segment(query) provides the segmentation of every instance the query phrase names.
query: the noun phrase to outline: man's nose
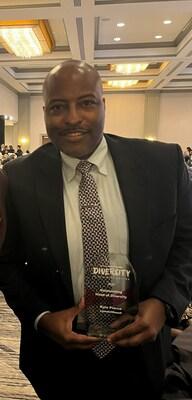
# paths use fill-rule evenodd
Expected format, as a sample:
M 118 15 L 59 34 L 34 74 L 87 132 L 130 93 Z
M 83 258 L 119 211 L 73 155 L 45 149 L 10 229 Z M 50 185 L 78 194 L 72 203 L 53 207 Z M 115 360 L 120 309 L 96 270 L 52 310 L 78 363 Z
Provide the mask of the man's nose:
M 70 104 L 68 108 L 68 111 L 66 117 L 66 122 L 70 123 L 68 124 L 74 124 L 72 125 L 79 123 L 81 120 L 81 114 L 76 104 Z

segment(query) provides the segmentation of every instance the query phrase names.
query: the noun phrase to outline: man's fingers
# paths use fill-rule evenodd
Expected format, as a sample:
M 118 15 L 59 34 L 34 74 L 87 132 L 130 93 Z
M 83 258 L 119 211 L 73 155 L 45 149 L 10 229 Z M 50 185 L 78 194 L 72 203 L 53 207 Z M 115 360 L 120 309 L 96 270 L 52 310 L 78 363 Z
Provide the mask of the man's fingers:
M 73 320 L 82 310 L 83 310 L 85 306 L 84 297 L 82 297 L 79 303 L 75 306 L 70 309 L 70 313 L 72 317 Z
M 135 320 L 135 319 L 136 318 L 131 315 L 127 314 L 123 314 L 123 315 L 113 322 L 112 322 L 110 326 L 115 329 L 120 329 L 124 327 Z
M 83 296 L 80 300 L 79 305 L 78 303 L 79 309 L 80 311 L 84 309 L 85 307 L 85 300 Z

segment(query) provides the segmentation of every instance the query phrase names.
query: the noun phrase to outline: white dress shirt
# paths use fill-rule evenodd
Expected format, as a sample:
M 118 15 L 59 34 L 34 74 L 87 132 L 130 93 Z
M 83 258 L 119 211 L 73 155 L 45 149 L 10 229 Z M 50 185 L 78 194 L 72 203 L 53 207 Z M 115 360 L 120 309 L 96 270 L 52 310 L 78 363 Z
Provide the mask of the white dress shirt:
M 128 257 L 128 231 L 127 218 L 113 162 L 104 137 L 94 153 L 87 160 L 95 165 L 90 171 L 96 182 L 106 226 L 108 241 L 110 258 L 114 255 L 119 255 Z M 81 178 L 81 173 L 76 171 L 76 167 L 80 160 L 61 153 L 62 160 L 63 164 L 62 169 L 64 184 L 64 195 L 65 215 L 68 245 L 72 280 L 75 303 L 78 303 L 84 292 L 84 276 L 83 253 L 82 234 L 78 198 L 78 191 Z

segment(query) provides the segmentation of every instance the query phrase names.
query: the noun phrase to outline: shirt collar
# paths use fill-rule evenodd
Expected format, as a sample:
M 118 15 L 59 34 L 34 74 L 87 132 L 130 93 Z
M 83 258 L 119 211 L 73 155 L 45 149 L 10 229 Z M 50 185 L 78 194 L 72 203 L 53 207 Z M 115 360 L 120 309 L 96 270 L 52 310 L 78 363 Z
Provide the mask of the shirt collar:
M 104 135 L 99 145 L 94 152 L 88 159 L 88 161 L 94 164 L 100 174 L 107 175 L 106 156 L 107 158 L 108 148 L 107 143 L 105 138 Z M 76 174 L 76 167 L 80 160 L 76 158 L 71 157 L 66 154 L 60 151 L 61 155 L 62 161 L 64 168 L 64 174 L 68 182 L 69 182 L 73 179 Z

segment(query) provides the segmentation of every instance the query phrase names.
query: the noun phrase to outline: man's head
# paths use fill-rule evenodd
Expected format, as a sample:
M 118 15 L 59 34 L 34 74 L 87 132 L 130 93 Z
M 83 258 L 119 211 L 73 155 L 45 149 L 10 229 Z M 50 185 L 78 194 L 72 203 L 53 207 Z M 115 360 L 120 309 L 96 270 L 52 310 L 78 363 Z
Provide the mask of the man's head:
M 72 157 L 85 159 L 89 157 L 101 141 L 103 133 L 105 112 L 105 104 L 103 96 L 102 85 L 99 75 L 95 68 L 87 64 L 77 60 L 71 60 L 63 63 L 57 66 L 50 72 L 45 80 L 43 90 L 44 101 L 45 105 L 44 110 L 46 127 L 48 135 L 53 143 L 62 151 Z

